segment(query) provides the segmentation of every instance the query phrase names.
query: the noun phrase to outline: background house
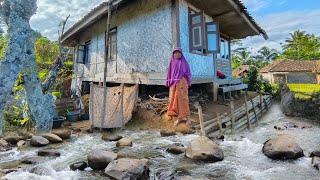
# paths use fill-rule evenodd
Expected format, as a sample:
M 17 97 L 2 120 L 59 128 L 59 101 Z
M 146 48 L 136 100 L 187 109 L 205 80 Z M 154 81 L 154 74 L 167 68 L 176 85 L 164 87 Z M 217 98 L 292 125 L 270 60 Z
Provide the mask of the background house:
M 125 0 L 109 1 L 112 7 L 110 37 L 109 41 L 105 39 L 108 9 L 106 2 L 98 6 L 63 34 L 63 44 L 74 48 L 75 76 L 72 84 L 80 84 L 84 82 L 102 82 L 105 58 L 107 58 L 107 83 L 120 83 L 154 85 L 165 85 L 166 71 L 173 47 L 182 47 L 184 54 L 190 65 L 193 77 L 193 84 L 212 83 L 216 79 L 215 72 L 219 70 L 226 74 L 229 79 L 219 80 L 219 84 L 232 81 L 230 41 L 234 39 L 240 39 L 255 35 L 262 35 L 267 38 L 266 33 L 256 23 L 239 0 Z M 107 49 L 110 57 L 105 57 Z
M 306 61 L 288 60 L 285 60 L 281 61 L 276 61 L 266 67 L 261 69 L 260 71 L 260 75 L 261 75 L 263 79 L 267 80 L 272 83 L 301 83 L 305 84 L 306 83 L 313 84 L 320 83 L 319 73 L 320 71 L 320 61 Z
M 232 75 L 233 73 L 233 77 L 239 77 L 243 78 L 247 76 L 249 72 L 250 68 L 250 65 L 242 65 L 238 67 L 239 68 L 234 69 Z

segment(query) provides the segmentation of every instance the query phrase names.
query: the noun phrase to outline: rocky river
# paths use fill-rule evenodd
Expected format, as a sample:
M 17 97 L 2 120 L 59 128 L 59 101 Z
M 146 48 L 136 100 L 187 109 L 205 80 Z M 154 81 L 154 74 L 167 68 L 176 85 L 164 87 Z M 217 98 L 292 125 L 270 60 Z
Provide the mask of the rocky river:
M 70 170 L 69 165 L 82 160 L 86 161 L 88 152 L 92 150 L 104 148 L 114 152 L 120 152 L 128 157 L 145 158 L 150 160 L 150 179 L 183 179 L 222 179 L 273 180 L 284 179 L 297 180 L 301 179 L 316 180 L 320 180 L 320 172 L 312 167 L 309 155 L 313 150 L 320 149 L 320 126 L 315 123 L 299 118 L 289 118 L 283 115 L 278 104 L 274 104 L 267 114 L 259 121 L 258 125 L 250 130 L 239 133 L 235 135 L 227 135 L 224 141 L 217 142 L 224 151 L 224 160 L 219 162 L 213 163 L 196 162 L 188 159 L 182 154 L 178 155 L 170 154 L 166 150 L 169 145 L 176 143 L 180 143 L 187 146 L 190 141 L 198 137 L 197 135 L 179 135 L 168 137 L 161 137 L 159 131 L 141 131 L 137 132 L 129 131 L 123 131 L 119 133 L 123 136 L 132 138 L 133 146 L 120 148 L 116 147 L 116 142 L 107 142 L 101 139 L 101 134 L 86 134 L 78 136 L 74 136 L 69 140 L 61 144 L 55 144 L 48 146 L 59 151 L 62 156 L 55 158 L 47 158 L 35 166 L 45 169 L 41 175 L 34 174 L 29 172 L 35 165 L 25 165 L 18 171 L 7 174 L 3 179 L 16 180 L 26 179 L 39 180 L 49 180 L 53 179 L 62 180 L 89 179 L 108 179 L 103 172 L 95 171 L 87 167 L 84 171 L 74 171 Z M 265 141 L 278 134 L 287 134 L 293 136 L 295 140 L 302 148 L 305 156 L 296 160 L 283 161 L 271 160 L 262 153 L 262 148 Z M 0 153 L 0 168 L 7 168 L 28 156 L 35 156 L 39 148 L 28 148 L 21 150 L 15 148 L 9 151 Z M 282 130 L 278 130 L 274 128 L 275 125 L 283 123 L 302 123 L 313 126 L 310 128 L 289 128 Z

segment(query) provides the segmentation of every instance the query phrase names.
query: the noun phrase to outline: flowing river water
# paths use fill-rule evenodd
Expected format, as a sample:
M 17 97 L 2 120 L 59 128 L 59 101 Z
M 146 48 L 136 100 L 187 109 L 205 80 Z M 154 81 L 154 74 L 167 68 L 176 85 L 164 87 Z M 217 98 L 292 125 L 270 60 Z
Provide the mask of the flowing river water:
M 62 180 L 87 179 L 109 179 L 100 172 L 94 172 L 87 168 L 85 172 L 77 171 L 70 171 L 69 165 L 80 160 L 86 160 L 87 153 L 92 149 L 105 148 L 115 151 L 119 151 L 124 153 L 131 157 L 144 158 L 150 159 L 151 163 L 151 179 L 158 179 L 159 174 L 169 177 L 171 173 L 180 176 L 188 176 L 194 179 L 224 179 L 269 180 L 288 179 L 293 180 L 297 179 L 320 180 L 320 172 L 312 168 L 309 153 L 316 149 L 320 149 L 320 126 L 310 122 L 305 122 L 313 126 L 309 129 L 294 129 L 279 131 L 273 128 L 276 124 L 288 122 L 300 122 L 305 120 L 298 118 L 289 118 L 284 116 L 281 112 L 279 105 L 275 104 L 265 116 L 259 122 L 258 126 L 249 131 L 245 131 L 239 134 L 226 136 L 226 140 L 218 142 L 224 151 L 225 158 L 222 162 L 212 163 L 204 163 L 191 161 L 182 155 L 174 155 L 170 154 L 165 151 L 167 146 L 174 143 L 181 143 L 187 146 L 190 141 L 198 136 L 193 135 L 166 137 L 161 137 L 158 131 L 141 131 L 137 132 L 127 131 L 120 132 L 122 136 L 132 138 L 134 145 L 132 147 L 117 149 L 114 142 L 106 142 L 101 139 L 101 134 L 87 134 L 72 138 L 69 142 L 59 145 L 52 146 L 61 152 L 61 156 L 54 159 L 49 159 L 39 165 L 45 167 L 49 170 L 42 176 L 30 173 L 26 170 L 21 170 L 9 174 L 4 178 L 20 180 L 22 179 L 43 180 L 49 180 L 53 179 Z M 277 161 L 267 158 L 262 152 L 263 143 L 269 138 L 277 134 L 288 134 L 293 136 L 304 151 L 305 157 L 296 160 L 288 161 Z M 0 153 L 0 168 L 9 163 L 12 163 L 26 156 L 36 155 L 38 149 L 33 148 L 20 151 L 16 149 L 6 152 Z

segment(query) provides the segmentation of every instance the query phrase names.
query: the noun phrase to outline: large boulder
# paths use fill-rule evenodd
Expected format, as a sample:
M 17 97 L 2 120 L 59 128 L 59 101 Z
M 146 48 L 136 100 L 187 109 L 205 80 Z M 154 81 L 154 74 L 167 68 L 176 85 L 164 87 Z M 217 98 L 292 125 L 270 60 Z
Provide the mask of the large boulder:
M 61 143 L 63 141 L 62 138 L 61 138 L 58 136 L 54 134 L 48 133 L 44 133 L 46 134 L 42 134 L 42 137 L 46 138 L 48 140 L 52 143 Z
M 295 142 L 293 137 L 286 135 L 280 135 L 278 136 L 270 139 L 264 143 L 263 150 L 262 150 L 264 154 L 268 157 L 272 159 L 279 160 L 293 159 L 297 159 L 304 156 L 304 154 L 302 148 Z
M 77 162 L 72 164 L 69 166 L 71 170 L 75 171 L 78 170 L 82 171 L 85 170 L 86 167 L 87 169 L 88 165 L 86 162 L 82 161 L 81 162 Z
M 30 145 L 36 147 L 40 147 L 48 145 L 50 142 L 45 138 L 41 136 L 34 136 L 31 138 Z
M 148 165 L 148 160 L 144 159 L 140 160 L 138 159 L 134 159 L 122 158 L 124 159 L 119 159 L 114 161 L 109 164 L 105 170 L 105 173 L 110 177 L 119 180 L 126 179 L 130 180 L 149 179 L 149 173 L 150 171 Z
M 115 153 L 104 150 L 92 150 L 87 157 L 88 161 L 88 164 L 92 169 L 97 170 L 101 170 L 106 168 L 110 162 L 115 161 L 113 160 L 117 159 L 117 154 Z
M 186 157 L 187 157 L 194 160 L 199 160 L 209 162 L 213 162 L 222 161 L 224 158 L 224 154 L 222 150 L 218 145 L 208 138 L 206 137 L 200 137 L 195 139 L 189 144 L 189 145 L 186 150 Z
M 35 174 L 42 176 L 48 176 L 52 174 L 53 173 L 52 170 L 47 167 L 39 165 L 40 166 L 36 166 L 30 169 L 29 172 Z
M 315 155 L 312 159 L 312 166 L 318 170 L 320 170 L 320 157 L 316 156 Z
M 133 144 L 131 139 L 127 138 L 123 138 L 121 139 L 118 141 L 117 141 L 116 145 L 117 147 L 132 146 Z
M 67 129 L 56 129 L 58 130 L 54 130 L 53 129 L 52 134 L 54 134 L 58 136 L 63 139 L 69 139 L 71 136 L 71 132 L 72 134 L 71 130 Z

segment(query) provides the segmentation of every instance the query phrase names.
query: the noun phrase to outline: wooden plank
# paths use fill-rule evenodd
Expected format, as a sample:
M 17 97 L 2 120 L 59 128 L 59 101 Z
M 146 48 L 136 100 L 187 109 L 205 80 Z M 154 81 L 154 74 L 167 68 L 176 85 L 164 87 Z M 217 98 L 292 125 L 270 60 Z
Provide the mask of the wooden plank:
M 218 125 L 220 134 L 223 134 L 222 125 L 220 114 L 221 113 L 216 113 L 218 121 Z
M 234 106 L 234 101 L 230 101 L 231 116 L 232 131 L 232 133 L 234 133 L 235 127 L 235 121 Z
M 247 91 L 244 96 L 245 100 L 245 105 L 246 115 L 248 122 L 248 128 L 251 129 L 251 126 L 249 118 L 249 114 L 247 102 Z
M 248 87 L 248 85 L 246 84 L 241 84 L 239 85 L 235 85 L 229 86 L 221 87 L 218 89 L 222 89 L 223 92 L 230 92 L 240 90 L 247 89 Z

